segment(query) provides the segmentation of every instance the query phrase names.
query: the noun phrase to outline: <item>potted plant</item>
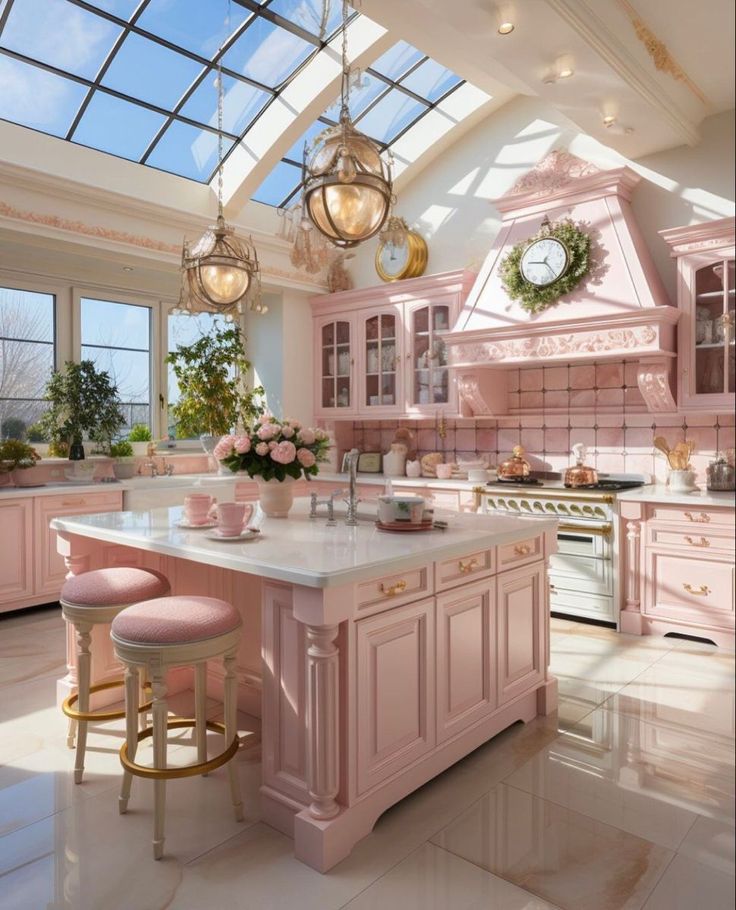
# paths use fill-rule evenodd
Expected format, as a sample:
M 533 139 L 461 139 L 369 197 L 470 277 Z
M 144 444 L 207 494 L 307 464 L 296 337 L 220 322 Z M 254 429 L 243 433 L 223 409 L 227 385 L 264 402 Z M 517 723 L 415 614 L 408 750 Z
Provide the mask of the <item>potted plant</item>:
M 211 454 L 218 437 L 228 433 L 239 426 L 247 426 L 262 413 L 263 408 L 258 399 L 265 393 L 261 386 L 250 390 L 244 380 L 252 366 L 247 359 L 242 332 L 237 325 L 217 326 L 212 334 L 203 336 L 190 345 L 180 346 L 166 358 L 171 365 L 179 387 L 180 397 L 170 410 L 175 422 L 177 438 L 201 437 L 205 451 Z
M 133 445 L 127 440 L 122 440 L 111 445 L 109 453 L 111 457 L 115 459 L 113 466 L 113 470 L 116 478 L 120 480 L 124 479 L 128 479 L 134 476 L 136 468 L 136 463 L 133 450 Z
M 147 425 L 138 423 L 133 426 L 128 435 L 128 440 L 132 448 L 132 454 L 138 457 L 145 457 L 148 453 L 148 447 L 153 438 L 150 429 Z
M 268 517 L 286 517 L 293 501 L 293 483 L 302 477 L 308 478 L 317 475 L 319 470 L 318 464 L 326 460 L 330 441 L 327 433 L 321 429 L 303 428 L 299 422 L 294 420 L 279 421 L 269 415 L 264 415 L 246 433 L 237 435 L 226 435 L 217 444 L 214 450 L 215 458 L 232 472 L 244 472 L 258 481 L 260 506 Z
M 41 458 L 32 446 L 17 439 L 8 439 L 0 443 L 0 484 L 7 483 L 12 472 L 13 479 L 18 486 L 32 485 L 32 481 L 27 482 L 23 472 L 28 469 L 34 467 Z
M 44 398 L 50 405 L 36 426 L 49 440 L 56 452 L 64 444 L 69 445 L 69 459 L 80 460 L 84 458 L 83 440 L 87 437 L 108 449 L 113 437 L 124 423 L 118 392 L 108 373 L 97 369 L 93 361 L 85 360 L 78 363 L 67 361 L 62 369 L 53 373 L 47 384 Z

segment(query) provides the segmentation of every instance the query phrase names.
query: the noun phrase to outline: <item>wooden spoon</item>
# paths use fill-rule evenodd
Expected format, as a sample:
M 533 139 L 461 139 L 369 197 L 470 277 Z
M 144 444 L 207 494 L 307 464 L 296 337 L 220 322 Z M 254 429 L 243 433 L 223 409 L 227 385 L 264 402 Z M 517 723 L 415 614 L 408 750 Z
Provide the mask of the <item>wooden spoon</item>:
M 665 438 L 661 436 L 656 436 L 653 440 L 653 446 L 668 457 L 670 453 L 670 449 L 668 444 Z

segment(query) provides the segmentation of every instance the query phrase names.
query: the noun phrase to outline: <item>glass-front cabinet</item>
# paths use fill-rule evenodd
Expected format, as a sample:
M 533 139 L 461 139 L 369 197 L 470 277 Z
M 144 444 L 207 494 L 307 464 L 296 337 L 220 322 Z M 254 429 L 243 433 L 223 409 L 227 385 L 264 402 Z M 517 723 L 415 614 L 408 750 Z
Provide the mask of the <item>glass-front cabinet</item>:
M 360 411 L 392 413 L 403 409 L 402 342 L 402 308 L 391 305 L 378 310 L 360 314 L 359 335 L 362 345 Z
M 663 232 L 664 239 L 671 245 L 678 269 L 678 306 L 682 312 L 678 326 L 678 404 L 682 410 L 732 411 L 736 400 L 736 319 L 736 271 L 734 249 L 734 219 L 730 218 Z
M 319 411 L 348 414 L 355 410 L 353 377 L 354 373 L 354 325 L 352 320 L 335 318 L 327 320 L 320 320 L 317 329 L 318 359 L 319 371 L 317 407 Z
M 447 408 L 450 403 L 451 388 L 447 349 L 443 336 L 450 331 L 453 313 L 451 303 L 432 303 L 419 302 L 407 305 L 408 355 L 410 377 L 408 395 L 409 408 L 419 408 L 423 410 Z

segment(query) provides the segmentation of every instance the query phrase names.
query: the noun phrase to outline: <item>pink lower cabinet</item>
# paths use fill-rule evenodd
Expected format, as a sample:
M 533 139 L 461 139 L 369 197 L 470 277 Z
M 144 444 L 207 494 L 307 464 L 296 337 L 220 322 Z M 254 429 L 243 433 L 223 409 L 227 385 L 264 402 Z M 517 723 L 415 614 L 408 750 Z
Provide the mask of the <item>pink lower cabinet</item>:
M 496 706 L 496 681 L 494 672 L 496 639 L 495 578 L 491 578 L 469 585 L 465 585 L 438 595 L 436 601 L 437 706 L 436 717 L 438 743 L 448 739 L 492 712 Z
M 0 501 L 0 611 L 14 609 L 33 595 L 33 551 L 32 542 L 33 520 L 32 499 L 12 499 L 7 501 Z
M 49 526 L 49 521 L 58 516 L 118 511 L 122 508 L 122 492 L 94 492 L 93 493 L 75 494 L 69 493 L 56 496 L 37 496 L 34 501 L 34 595 L 48 595 L 47 600 L 54 600 L 58 595 L 68 570 L 63 559 L 57 549 L 56 534 Z
M 388 610 L 355 623 L 357 670 L 357 790 L 362 794 L 423 756 L 435 745 L 435 729 L 433 712 L 435 687 L 434 643 L 434 601 L 429 598 L 412 604 Z
M 645 615 L 656 619 L 668 619 L 706 627 L 718 627 L 728 630 L 734 630 L 734 565 L 732 556 L 726 559 L 717 555 L 701 554 L 696 558 L 649 547 L 647 551 L 646 564 L 646 583 L 647 587 L 644 609 Z
M 519 569 L 501 573 L 497 580 L 497 681 L 499 706 L 503 705 L 542 682 L 545 675 L 546 652 L 545 643 L 545 599 L 544 594 L 545 572 L 542 562 Z

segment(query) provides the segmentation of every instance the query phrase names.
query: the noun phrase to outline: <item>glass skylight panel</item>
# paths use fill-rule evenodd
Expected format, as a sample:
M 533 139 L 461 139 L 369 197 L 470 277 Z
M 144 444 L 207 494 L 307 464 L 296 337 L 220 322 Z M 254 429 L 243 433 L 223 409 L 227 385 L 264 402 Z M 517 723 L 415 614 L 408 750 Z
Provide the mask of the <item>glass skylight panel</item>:
M 397 89 L 393 89 L 356 122 L 356 127 L 377 141 L 387 144 L 393 141 L 400 132 L 426 112 L 429 107 Z
M 303 156 L 303 152 L 305 141 L 309 147 L 315 137 L 327 128 L 327 124 L 320 121 L 315 121 L 302 135 L 287 152 L 283 157 L 301 163 Z
M 247 129 L 273 95 L 240 80 L 223 75 L 223 127 L 224 131 L 240 135 Z M 216 73 L 211 71 L 200 83 L 181 109 L 181 114 L 190 119 L 217 127 L 217 104 Z
M 389 84 L 365 71 L 361 76 L 359 85 L 350 89 L 350 113 L 355 120 L 381 93 L 387 91 Z M 324 116 L 331 120 L 338 121 L 341 107 L 341 100 L 339 96 L 334 103 L 325 111 Z
M 145 163 L 175 174 L 202 182 L 207 182 L 218 165 L 218 140 L 216 134 L 175 120 L 167 128 Z M 235 142 L 226 138 L 223 143 L 223 154 L 225 156 Z
M 130 32 L 126 37 L 103 78 L 102 84 L 132 97 L 169 110 L 173 109 L 183 94 L 202 70 L 201 64 L 139 35 Z
M 150 0 L 135 25 L 172 43 L 209 59 L 213 58 L 225 41 L 254 14 L 240 5 L 224 0 Z M 225 22 L 229 14 L 229 24 Z
M 87 93 L 85 86 L 34 66 L 23 63 L 0 53 L 0 118 L 60 137 L 66 135 Z
M 404 41 L 399 41 L 388 50 L 371 65 L 371 69 L 392 80 L 398 80 L 413 66 L 425 57 L 423 53 Z
M 163 115 L 136 104 L 122 100 L 103 91 L 94 91 L 93 96 L 72 136 L 74 142 L 135 161 L 140 160 L 148 146 L 166 119 Z
M 428 59 L 410 73 L 401 81 L 401 85 L 432 102 L 437 100 L 462 81 L 455 73 L 433 60 Z
M 252 22 L 223 57 L 223 65 L 232 70 L 269 87 L 277 87 L 293 74 L 298 67 L 316 50 L 315 46 L 289 31 L 259 17 Z
M 0 38 L 0 45 L 30 58 L 87 79 L 94 79 L 121 31 L 121 27 L 105 19 L 63 0 L 44 0 L 41 12 L 38 0 L 15 0 Z
M 285 202 L 295 191 L 301 183 L 301 169 L 282 160 L 273 169 L 253 195 L 253 200 L 273 206 L 278 206 Z
M 278 14 L 316 37 L 326 40 L 333 34 L 340 24 L 342 11 L 342 0 L 329 0 L 327 7 L 327 15 L 322 14 L 325 8 L 323 0 L 273 0 L 267 8 L 271 11 Z
M 86 0 L 87 3 L 122 19 L 129 20 L 137 8 L 140 4 L 141 0 Z

